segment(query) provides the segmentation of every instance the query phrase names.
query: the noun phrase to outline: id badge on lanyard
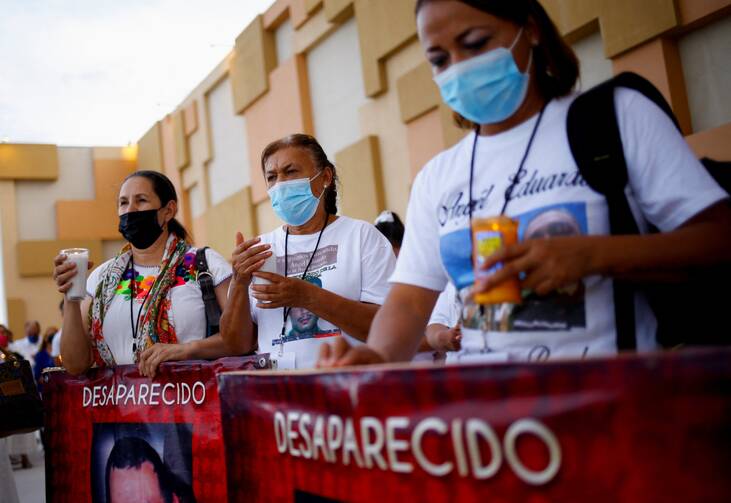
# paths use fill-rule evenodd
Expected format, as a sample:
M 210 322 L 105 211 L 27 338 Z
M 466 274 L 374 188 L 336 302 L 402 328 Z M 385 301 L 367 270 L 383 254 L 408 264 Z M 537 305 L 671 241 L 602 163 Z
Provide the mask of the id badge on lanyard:
M 296 358 L 294 352 L 285 352 L 284 347 L 287 319 L 291 308 L 283 307 L 283 319 L 281 332 L 278 347 L 271 353 L 270 358 L 272 362 L 273 369 L 283 370 L 296 369 Z M 329 217 L 326 213 L 326 218 L 318 237 L 317 242 L 308 262 L 300 279 L 305 279 L 320 244 L 322 236 L 329 219 Z M 289 228 L 287 228 L 285 237 L 284 278 L 288 277 L 288 248 Z

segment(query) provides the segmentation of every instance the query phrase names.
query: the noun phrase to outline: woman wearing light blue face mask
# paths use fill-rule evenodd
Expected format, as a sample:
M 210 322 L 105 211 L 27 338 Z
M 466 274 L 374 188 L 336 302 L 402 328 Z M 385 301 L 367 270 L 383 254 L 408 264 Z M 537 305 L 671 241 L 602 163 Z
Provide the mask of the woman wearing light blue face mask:
M 246 240 L 238 233 L 232 260 L 235 271 L 227 307 L 221 319 L 221 333 L 231 348 L 241 353 L 257 349 L 263 353 L 270 353 L 279 368 L 310 368 L 315 365 L 320 348 L 324 341 L 347 338 L 352 345 L 365 340 L 374 315 L 386 297 L 389 277 L 395 265 L 395 257 L 388 241 L 372 224 L 337 215 L 336 169 L 315 139 L 298 133 L 269 144 L 262 154 L 262 167 L 273 209 L 285 225 L 255 239 Z
M 457 287 L 462 314 L 462 348 L 458 361 L 527 361 L 617 354 L 618 343 L 612 280 L 643 281 L 680 277 L 694 268 L 727 264 L 731 255 L 731 210 L 727 204 L 728 196 L 702 167 L 668 116 L 643 94 L 627 89 L 617 89 L 614 99 L 627 169 L 630 204 L 642 230 L 651 224 L 663 231 L 657 234 L 610 236 L 607 199 L 587 186 L 572 155 L 565 126 L 579 70 L 577 60 L 537 0 L 418 0 L 416 4 L 418 35 L 443 99 L 456 112 L 459 124 L 473 131 L 454 147 L 439 154 L 422 169 L 412 186 L 404 240 L 389 296 L 374 320 L 367 345 L 349 349 L 337 345 L 322 365 L 330 366 L 410 360 L 416 348 L 438 295 L 449 281 Z M 475 283 L 471 253 L 471 230 L 473 219 L 507 215 L 519 223 L 519 242 L 496 253 L 483 265 L 487 271 L 501 261 L 502 268 Z M 479 309 L 471 300 L 470 293 L 482 293 L 515 276 L 521 280 L 523 303 L 497 311 Z M 628 299 L 634 306 L 634 341 L 638 350 L 655 349 L 655 317 L 642 293 Z M 506 313 L 498 326 L 488 314 Z

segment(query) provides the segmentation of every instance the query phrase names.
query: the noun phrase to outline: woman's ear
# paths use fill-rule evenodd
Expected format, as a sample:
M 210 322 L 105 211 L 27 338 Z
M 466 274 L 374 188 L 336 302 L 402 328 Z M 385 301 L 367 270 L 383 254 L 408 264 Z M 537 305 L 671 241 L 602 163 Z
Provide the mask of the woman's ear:
M 524 29 L 525 29 L 527 39 L 532 47 L 537 47 L 540 42 L 540 32 L 536 23 L 532 17 L 529 17 Z
M 178 208 L 177 201 L 171 200 L 162 208 L 161 217 L 162 221 L 160 226 L 164 226 L 172 220 L 176 216 Z

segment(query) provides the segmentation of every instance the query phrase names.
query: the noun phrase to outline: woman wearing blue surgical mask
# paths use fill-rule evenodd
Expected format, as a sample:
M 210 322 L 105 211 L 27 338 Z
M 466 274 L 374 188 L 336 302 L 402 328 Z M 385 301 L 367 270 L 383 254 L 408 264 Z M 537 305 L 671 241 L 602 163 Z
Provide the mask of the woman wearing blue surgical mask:
M 263 353 L 270 353 L 278 368 L 312 368 L 324 341 L 345 340 L 354 345 L 366 339 L 373 317 L 387 295 L 389 278 L 395 265 L 395 258 L 388 240 L 370 223 L 337 215 L 336 169 L 314 137 L 296 133 L 272 143 L 263 150 L 261 163 L 273 209 L 284 225 L 267 234 L 247 240 L 238 232 L 232 258 L 234 276 L 229 293 L 229 301 L 221 321 L 222 336 L 235 352 L 248 352 L 256 349 Z
M 662 233 L 610 236 L 607 200 L 587 185 L 572 155 L 565 125 L 578 75 L 578 62 L 537 0 L 418 0 L 416 6 L 418 35 L 444 101 L 456 112 L 459 124 L 473 130 L 459 144 L 437 155 L 420 172 L 413 185 L 407 215 L 406 232 L 389 296 L 374 320 L 367 346 L 351 348 L 336 346 L 321 363 L 330 366 L 409 360 L 415 351 L 436 300 L 448 281 L 457 287 L 461 308 L 462 348 L 458 361 L 521 361 L 615 355 L 619 344 L 615 319 L 613 280 L 643 281 L 682 277 L 688 271 L 727 264 L 731 256 L 730 213 L 726 194 L 704 170 L 668 116 L 642 93 L 619 87 L 614 96 L 629 181 L 626 191 L 640 229 L 646 230 L 651 223 Z M 517 221 L 519 242 L 493 254 L 482 268 L 497 271 L 475 283 L 471 256 L 473 219 L 505 215 Z M 634 331 L 637 350 L 655 349 L 655 317 L 642 293 L 628 299 L 634 306 Z M 523 303 L 481 308 L 472 302 L 470 293 L 485 293 L 508 278 L 521 281 Z

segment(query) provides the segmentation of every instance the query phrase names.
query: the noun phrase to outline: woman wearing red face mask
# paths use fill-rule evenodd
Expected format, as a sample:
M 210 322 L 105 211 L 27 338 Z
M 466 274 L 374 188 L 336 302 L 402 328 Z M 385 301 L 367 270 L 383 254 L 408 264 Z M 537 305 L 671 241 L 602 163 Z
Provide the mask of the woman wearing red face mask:
M 405 238 L 388 298 L 374 320 L 366 346 L 349 349 L 337 346 L 321 362 L 331 366 L 408 360 L 415 350 L 438 294 L 449 281 L 457 287 L 464 305 L 462 317 L 462 350 L 465 361 L 524 360 L 616 354 L 617 347 L 612 280 L 655 281 L 695 269 L 727 264 L 731 256 L 730 213 L 726 194 L 705 171 L 665 113 L 641 93 L 619 88 L 614 96 L 629 181 L 626 189 L 635 218 L 644 232 L 651 224 L 662 232 L 654 234 L 610 236 L 607 199 L 587 186 L 572 156 L 566 131 L 566 120 L 578 74 L 578 62 L 537 0 L 419 0 L 416 7 L 418 34 L 443 99 L 459 116 L 459 122 L 474 130 L 456 146 L 435 156 L 415 178 L 408 210 Z M 518 242 L 492 255 L 482 268 L 488 272 L 501 262 L 503 267 L 476 282 L 473 272 L 471 230 L 474 219 L 493 217 L 504 214 L 519 223 Z M 471 294 L 486 293 L 508 279 L 520 280 L 524 302 L 501 311 L 475 309 Z M 655 318 L 642 294 L 634 298 L 637 349 L 647 350 L 655 348 Z M 500 317 L 499 327 L 486 313 Z
M 64 302 L 61 354 L 64 365 L 70 373 L 82 373 L 93 365 L 108 366 L 136 363 L 143 375 L 153 377 L 159 364 L 165 361 L 193 359 L 213 359 L 231 354 L 219 333 L 206 338 L 207 325 L 205 307 L 197 277 L 199 266 L 196 259 L 196 249 L 189 244 L 187 231 L 175 218 L 178 203 L 175 188 L 167 177 L 155 171 L 138 171 L 129 176 L 121 186 L 118 198 L 119 230 L 128 243 L 117 256 L 92 271 L 87 280 L 87 298 L 81 302 L 68 299 Z M 229 264 L 217 253 L 207 248 L 205 255 L 208 269 L 213 279 L 217 301 L 221 309 L 225 307 L 226 293 L 232 272 Z M 60 293 L 68 292 L 77 267 L 62 254 L 55 258 L 54 277 Z

